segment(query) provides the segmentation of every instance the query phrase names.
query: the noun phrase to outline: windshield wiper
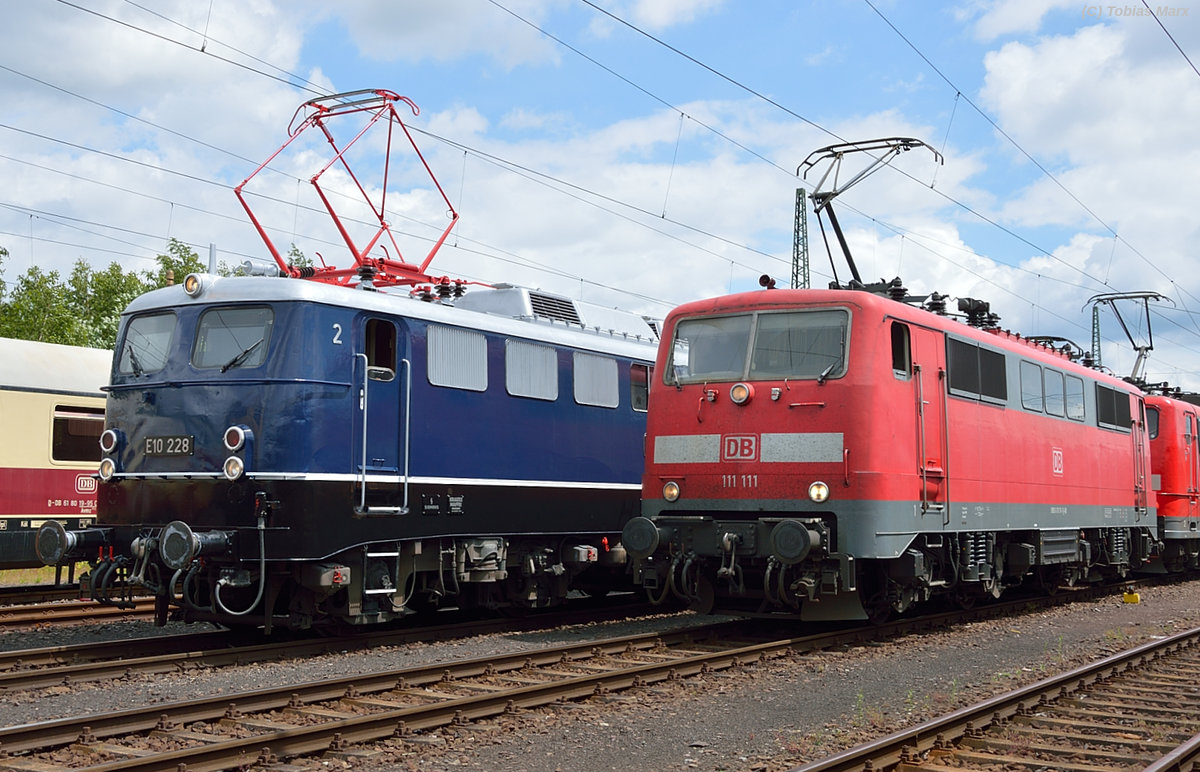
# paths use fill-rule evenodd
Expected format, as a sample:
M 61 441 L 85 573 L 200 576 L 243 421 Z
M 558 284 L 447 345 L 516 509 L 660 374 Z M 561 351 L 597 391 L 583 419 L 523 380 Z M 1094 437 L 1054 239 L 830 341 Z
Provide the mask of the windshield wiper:
M 241 365 L 252 351 L 263 342 L 265 338 L 259 338 L 256 342 L 252 344 L 233 357 L 231 360 L 221 367 L 220 372 L 223 373 L 230 369 Z
M 841 359 L 838 358 L 822 371 L 818 376 L 817 380 L 818 384 L 823 384 L 835 368 L 841 364 Z
M 141 366 L 133 346 L 132 343 L 128 343 L 126 349 L 129 356 L 129 361 L 134 373 L 135 377 L 140 377 L 144 372 Z

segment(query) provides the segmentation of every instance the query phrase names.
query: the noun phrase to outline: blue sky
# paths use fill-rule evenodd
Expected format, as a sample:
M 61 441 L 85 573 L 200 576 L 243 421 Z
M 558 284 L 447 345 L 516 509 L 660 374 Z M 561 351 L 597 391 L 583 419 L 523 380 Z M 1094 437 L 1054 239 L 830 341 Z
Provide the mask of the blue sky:
M 5 5 L 0 30 L 0 82 L 7 107 L 0 123 L 0 244 L 10 251 L 3 278 L 11 282 L 34 264 L 66 272 L 77 258 L 143 270 L 172 237 L 232 264 L 268 255 L 230 190 L 281 144 L 296 106 L 317 94 L 380 87 L 408 96 L 421 107 L 407 122 L 462 220 L 432 269 L 454 276 L 524 284 L 660 316 L 680 301 L 756 287 L 759 274 L 790 277 L 795 192 L 797 167 L 811 151 L 832 143 L 890 136 L 916 136 L 946 156 L 940 167 L 925 149 L 908 153 L 837 199 L 838 209 L 864 279 L 902 277 L 910 290 L 988 299 L 1004 325 L 1027 334 L 1060 335 L 1090 345 L 1090 296 L 1104 292 L 1153 290 L 1173 299 L 1156 306 L 1148 377 L 1200 390 L 1200 273 L 1196 269 L 1200 102 L 1200 4 L 1157 4 L 1093 5 L 1059 0 L 943 3 L 775 0 L 475 0 L 346 2 L 339 8 L 313 1 L 33 0 Z M 327 225 L 301 206 L 322 148 L 306 140 L 255 181 L 264 220 L 278 242 L 338 262 L 342 257 Z M 419 258 L 445 222 L 444 208 L 409 158 L 395 162 L 388 195 L 409 258 Z M 1104 363 L 1125 376 L 1134 356 L 1111 314 L 1104 312 Z M 830 281 L 829 261 L 810 211 L 810 260 L 814 286 Z M 372 180 L 382 158 L 365 143 L 354 168 Z

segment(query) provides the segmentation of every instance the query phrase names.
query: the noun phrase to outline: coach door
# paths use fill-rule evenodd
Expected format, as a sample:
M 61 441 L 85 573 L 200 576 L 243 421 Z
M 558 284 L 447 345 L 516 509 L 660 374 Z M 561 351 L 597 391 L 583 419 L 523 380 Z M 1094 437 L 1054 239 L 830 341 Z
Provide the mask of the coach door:
M 400 514 L 407 510 L 408 394 L 411 377 L 406 360 L 399 354 L 397 325 L 390 320 L 371 318 L 365 320 L 359 332 L 355 371 L 359 396 L 355 446 L 358 481 L 358 509 L 361 514 Z
M 913 397 L 917 420 L 916 454 L 919 488 L 918 492 L 922 513 L 941 513 L 944 523 L 948 522 L 948 488 L 945 365 L 944 339 L 938 332 L 893 322 L 893 351 L 897 346 L 898 326 L 911 331 L 912 373 Z

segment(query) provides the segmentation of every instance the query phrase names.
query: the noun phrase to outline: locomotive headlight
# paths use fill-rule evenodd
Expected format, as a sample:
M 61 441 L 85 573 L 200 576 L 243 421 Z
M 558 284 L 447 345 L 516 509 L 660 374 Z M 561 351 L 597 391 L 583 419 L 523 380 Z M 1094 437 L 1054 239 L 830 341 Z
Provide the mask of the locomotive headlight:
M 186 294 L 191 297 L 198 297 L 202 291 L 204 283 L 201 275 L 193 273 L 188 275 L 183 282 L 183 287 Z
M 116 474 L 116 464 L 114 460 L 110 458 L 104 458 L 100 463 L 98 473 L 102 480 L 107 481 L 111 479 Z
M 669 481 L 664 485 L 662 490 L 664 499 L 669 502 L 674 502 L 679 499 L 681 492 L 679 484 L 673 481 Z
M 245 445 L 246 437 L 246 432 L 241 426 L 231 426 L 224 432 L 224 444 L 227 449 L 232 452 L 238 451 Z
M 99 444 L 103 453 L 110 454 L 116 451 L 120 443 L 120 436 L 116 430 L 112 429 L 107 429 L 101 435 L 99 439 Z
M 754 392 L 752 385 L 740 382 L 733 385 L 730 389 L 729 395 L 732 402 L 739 405 L 749 402 L 753 396 Z
M 223 467 L 224 474 L 227 479 L 233 481 L 241 478 L 245 471 L 245 466 L 243 460 L 236 456 L 230 456 L 225 461 Z
M 808 491 L 809 499 L 815 503 L 824 503 L 829 497 L 829 486 L 823 482 L 818 481 L 810 484 Z

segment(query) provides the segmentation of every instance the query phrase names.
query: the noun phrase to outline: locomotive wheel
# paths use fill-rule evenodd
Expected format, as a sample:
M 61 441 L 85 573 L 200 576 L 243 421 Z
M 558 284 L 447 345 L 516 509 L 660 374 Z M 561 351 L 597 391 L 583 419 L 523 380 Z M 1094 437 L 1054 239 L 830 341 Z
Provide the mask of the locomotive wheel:
M 1057 594 L 1061 589 L 1063 578 L 1061 569 L 1047 566 L 1040 566 L 1037 571 L 1036 576 L 1036 581 L 1038 588 L 1043 594 L 1052 596 Z
M 889 581 L 884 567 L 876 565 L 870 568 L 860 567 L 859 583 L 862 606 L 868 621 L 872 624 L 882 624 L 890 618 L 894 610 L 889 594 Z
M 894 610 L 892 604 L 888 598 L 886 591 L 880 590 L 867 597 L 863 605 L 869 624 L 878 625 L 885 623 L 891 617 Z
M 978 600 L 978 595 L 965 588 L 960 588 L 954 591 L 952 599 L 955 605 L 964 610 L 968 610 L 974 608 Z

